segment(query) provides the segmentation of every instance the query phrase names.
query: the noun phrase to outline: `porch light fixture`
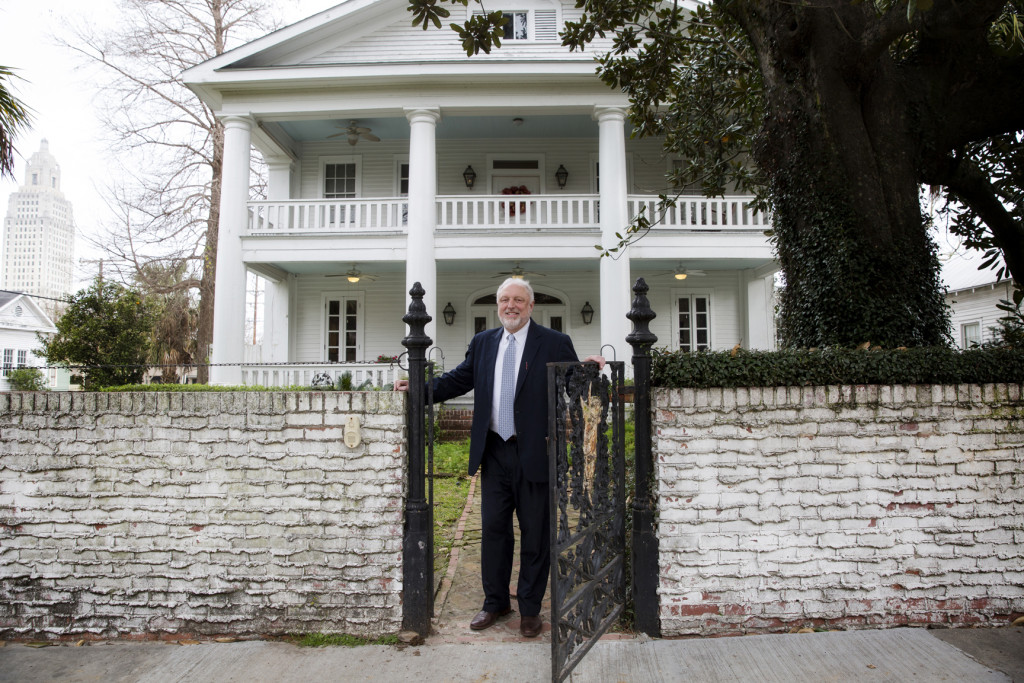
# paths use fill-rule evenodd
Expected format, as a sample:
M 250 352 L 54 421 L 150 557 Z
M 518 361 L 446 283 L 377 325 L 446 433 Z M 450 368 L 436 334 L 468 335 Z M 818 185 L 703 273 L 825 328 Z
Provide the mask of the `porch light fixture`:
M 582 320 L 585 325 L 591 324 L 593 319 L 594 313 L 594 309 L 589 303 L 589 301 L 587 301 L 581 311 Z
M 351 283 L 355 283 L 359 282 L 361 278 L 358 273 L 351 272 L 346 276 L 347 280 Z
M 679 270 L 674 274 L 674 278 L 678 280 L 685 280 L 688 276 L 686 271 L 684 270 Z
M 449 326 L 453 325 L 456 314 L 456 312 L 451 303 L 452 302 L 448 302 L 446 306 L 443 310 L 443 315 L 445 323 Z
M 556 180 L 559 188 L 564 189 L 567 182 L 567 178 L 569 174 L 567 170 L 564 165 L 560 165 L 555 173 Z
M 462 174 L 467 188 L 471 190 L 473 189 L 477 175 L 475 171 L 473 170 L 471 165 L 468 165 L 466 169 Z

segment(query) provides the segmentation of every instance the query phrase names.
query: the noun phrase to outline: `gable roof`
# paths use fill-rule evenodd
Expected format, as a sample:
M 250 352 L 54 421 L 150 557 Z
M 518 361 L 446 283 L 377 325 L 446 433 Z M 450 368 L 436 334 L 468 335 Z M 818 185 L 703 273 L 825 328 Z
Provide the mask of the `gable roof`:
M 4 291 L 0 293 L 0 329 L 13 330 L 23 330 L 45 332 L 56 332 L 56 328 L 53 322 L 38 304 L 36 304 L 33 297 L 24 293 Z
M 958 250 L 943 258 L 941 273 L 943 283 L 950 293 L 983 287 L 987 287 L 1010 280 L 1007 278 L 998 279 L 996 270 L 991 268 L 979 270 L 979 267 L 983 261 L 983 253 L 975 250 Z
M 378 87 L 391 81 L 421 85 L 432 82 L 451 83 L 456 76 L 474 77 L 497 87 L 500 79 L 523 78 L 538 82 L 569 78 L 593 83 L 595 88 L 609 90 L 596 76 L 594 58 L 611 46 L 611 39 L 599 40 L 582 52 L 571 52 L 561 44 L 557 31 L 565 20 L 580 15 L 572 0 L 508 0 L 502 9 L 546 12 L 557 19 L 553 30 L 545 31 L 545 40 L 507 41 L 490 53 L 467 57 L 455 32 L 447 25 L 426 30 L 412 26 L 412 16 L 407 10 L 407 0 L 346 0 L 324 11 L 238 47 L 185 71 L 182 80 L 216 110 L 220 108 L 224 89 L 253 88 L 299 88 L 328 80 L 335 85 L 339 79 L 361 79 Z M 454 6 L 448 23 L 461 22 L 473 9 Z

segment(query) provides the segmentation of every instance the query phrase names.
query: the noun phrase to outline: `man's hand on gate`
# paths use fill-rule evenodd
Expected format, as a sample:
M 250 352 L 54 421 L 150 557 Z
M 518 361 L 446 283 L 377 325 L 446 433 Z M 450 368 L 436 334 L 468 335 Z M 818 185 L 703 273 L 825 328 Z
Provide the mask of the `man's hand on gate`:
M 604 357 L 599 355 L 592 355 L 585 358 L 583 362 L 596 362 L 598 365 L 600 371 L 604 368 L 606 361 Z
M 409 381 L 406 379 L 399 379 L 394 381 L 393 386 L 394 391 L 407 391 L 408 389 Z

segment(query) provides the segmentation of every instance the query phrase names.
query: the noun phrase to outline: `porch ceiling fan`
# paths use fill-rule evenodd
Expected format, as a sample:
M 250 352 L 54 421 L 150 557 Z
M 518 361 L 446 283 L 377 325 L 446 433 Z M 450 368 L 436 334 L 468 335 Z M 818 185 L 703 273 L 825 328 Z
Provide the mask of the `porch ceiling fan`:
M 325 277 L 344 277 L 351 283 L 356 283 L 365 280 L 372 281 L 376 280 L 379 276 L 375 275 L 366 274 L 357 269 L 356 265 L 354 262 L 351 268 L 346 273 L 338 274 L 330 274 Z
M 339 123 L 335 125 L 343 131 L 327 136 L 328 139 L 345 136 L 348 142 L 351 146 L 355 146 L 360 140 L 379 142 L 380 138 L 372 133 L 372 129 L 367 127 L 358 126 L 357 120 L 350 120 L 348 127 Z
M 502 271 L 493 276 L 495 278 L 509 278 L 524 279 L 526 275 L 543 277 L 547 276 L 543 273 L 525 270 L 520 266 L 520 262 L 516 261 L 514 267 L 509 271 Z
M 682 262 L 680 262 L 674 270 L 664 271 L 652 274 L 656 277 L 660 276 L 671 275 L 677 280 L 684 280 L 690 277 L 699 277 L 707 275 L 704 270 L 688 269 L 683 266 Z

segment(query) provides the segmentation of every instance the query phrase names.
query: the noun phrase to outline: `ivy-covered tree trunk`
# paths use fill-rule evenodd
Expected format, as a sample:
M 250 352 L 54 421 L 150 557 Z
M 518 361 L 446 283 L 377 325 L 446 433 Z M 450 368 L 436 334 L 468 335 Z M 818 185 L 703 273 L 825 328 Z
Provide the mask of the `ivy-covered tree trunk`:
M 813 4 L 734 2 L 724 4 L 746 31 L 759 57 L 768 115 L 752 154 L 769 179 L 768 195 L 774 217 L 777 252 L 786 280 L 780 308 L 780 330 L 786 345 L 802 347 L 870 343 L 888 347 L 944 344 L 949 324 L 939 278 L 939 264 L 920 209 L 918 152 L 928 137 L 921 132 L 929 123 L 910 99 L 904 73 L 889 69 L 888 53 L 871 54 L 865 40 L 854 38 L 865 28 L 860 11 L 846 12 L 842 2 Z

